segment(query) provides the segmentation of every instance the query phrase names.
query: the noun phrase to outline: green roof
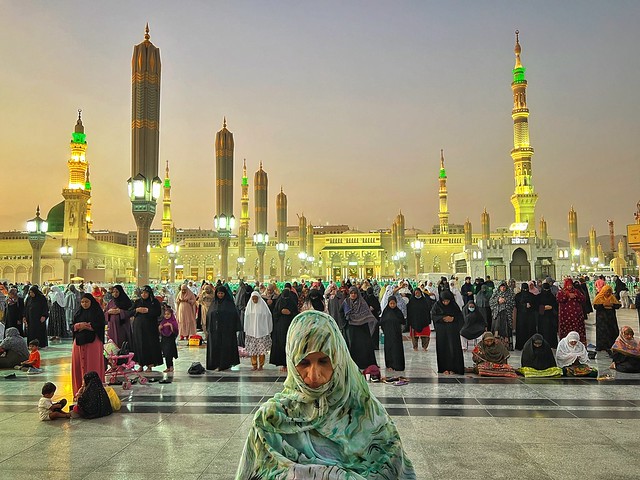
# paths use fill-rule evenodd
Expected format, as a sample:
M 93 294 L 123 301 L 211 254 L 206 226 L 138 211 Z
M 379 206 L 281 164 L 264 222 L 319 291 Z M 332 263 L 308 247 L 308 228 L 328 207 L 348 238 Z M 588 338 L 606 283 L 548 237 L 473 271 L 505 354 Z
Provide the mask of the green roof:
M 72 141 L 73 143 L 86 144 L 86 134 L 82 133 L 73 132 L 72 135 Z
M 64 213 L 65 215 L 64 200 L 51 208 L 48 213 L 46 220 L 48 224 L 48 232 L 64 232 Z

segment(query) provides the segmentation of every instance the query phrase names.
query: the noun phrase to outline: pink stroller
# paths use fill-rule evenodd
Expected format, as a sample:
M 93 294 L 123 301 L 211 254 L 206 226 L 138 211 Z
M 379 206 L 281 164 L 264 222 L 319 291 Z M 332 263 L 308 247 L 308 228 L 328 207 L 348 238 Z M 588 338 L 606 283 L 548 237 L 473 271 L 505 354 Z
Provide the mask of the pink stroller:
M 122 379 L 122 386 L 123 390 L 127 390 L 131 388 L 132 384 L 136 381 L 143 385 L 149 382 L 147 378 L 135 369 L 136 364 L 133 360 L 134 353 L 130 352 L 121 354 L 121 350 L 110 339 L 105 346 L 105 355 L 109 366 L 105 372 L 105 378 L 108 384 L 115 384 L 120 376 Z

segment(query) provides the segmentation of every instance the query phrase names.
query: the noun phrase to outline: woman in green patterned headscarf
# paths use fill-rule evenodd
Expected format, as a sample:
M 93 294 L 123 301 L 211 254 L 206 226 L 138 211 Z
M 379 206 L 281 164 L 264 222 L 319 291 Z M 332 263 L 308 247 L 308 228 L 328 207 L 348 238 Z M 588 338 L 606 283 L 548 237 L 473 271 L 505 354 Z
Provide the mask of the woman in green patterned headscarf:
M 288 331 L 286 346 L 288 374 L 282 391 L 262 405 L 256 414 L 243 453 L 236 476 L 236 480 L 263 480 L 300 478 L 323 480 L 381 480 L 416 479 L 414 468 L 403 449 L 396 427 L 379 401 L 371 395 L 365 379 L 351 358 L 345 342 L 335 322 L 329 315 L 316 311 L 307 311 L 295 317 Z M 332 373 L 327 382 L 312 389 L 308 375 L 300 373 L 313 355 L 319 352 L 331 360 Z

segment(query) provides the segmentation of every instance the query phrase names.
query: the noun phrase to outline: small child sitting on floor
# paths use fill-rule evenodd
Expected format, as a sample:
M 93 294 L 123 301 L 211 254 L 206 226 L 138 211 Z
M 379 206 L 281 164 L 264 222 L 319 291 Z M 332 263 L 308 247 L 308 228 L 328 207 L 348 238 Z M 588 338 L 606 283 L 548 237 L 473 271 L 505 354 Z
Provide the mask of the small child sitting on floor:
M 41 363 L 41 359 L 39 349 L 39 341 L 35 339 L 29 342 L 28 347 L 30 352 L 29 356 L 27 360 L 14 367 L 16 370 L 20 370 L 29 373 L 41 373 L 42 371 L 40 367 Z
M 67 403 L 66 399 L 62 399 L 61 401 L 54 403 L 51 399 L 55 393 L 56 387 L 52 382 L 46 382 L 42 388 L 42 396 L 38 403 L 38 411 L 41 422 L 42 421 L 54 420 L 60 418 L 70 418 L 70 414 L 62 411 Z

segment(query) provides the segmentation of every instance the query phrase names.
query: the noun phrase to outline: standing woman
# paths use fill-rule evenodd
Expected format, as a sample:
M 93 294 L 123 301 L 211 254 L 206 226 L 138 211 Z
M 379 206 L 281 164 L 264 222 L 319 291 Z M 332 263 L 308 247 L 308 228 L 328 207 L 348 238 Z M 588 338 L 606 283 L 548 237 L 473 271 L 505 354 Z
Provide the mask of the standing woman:
M 157 299 L 154 297 L 152 288 L 146 284 L 141 291 L 140 298 L 135 301 L 128 313 L 129 317 L 133 316 L 132 331 L 132 343 L 134 355 L 134 359 L 140 366 L 140 372 L 145 365 L 147 373 L 152 371 L 152 367 L 163 363 L 158 330 L 158 323 L 161 312 L 161 306 Z
M 115 285 L 111 290 L 111 299 L 105 308 L 104 316 L 108 326 L 108 336 L 117 346 L 122 347 L 124 342 L 128 343 L 131 348 L 132 344 L 132 337 L 131 324 L 129 316 L 129 311 L 133 304 L 121 285 Z
M 593 305 L 596 311 L 596 351 L 607 351 L 611 356 L 611 347 L 619 336 L 619 329 L 617 321 L 616 311 L 621 305 L 614 295 L 611 286 L 605 285 L 596 296 L 594 300 Z
M 571 332 L 578 332 L 581 342 L 586 346 L 586 333 L 585 324 L 583 316 L 583 307 L 584 297 L 583 293 L 575 288 L 571 278 L 564 279 L 564 287 L 558 292 L 556 297 L 559 305 L 559 317 L 558 336 L 563 339 Z
M 48 341 L 46 323 L 49 312 L 47 299 L 35 284 L 29 288 L 24 310 L 24 321 L 27 325 L 27 342 L 38 339 L 40 348 L 48 347 Z
M 215 297 L 215 293 L 213 288 L 211 284 L 208 283 L 203 286 L 203 288 L 197 300 L 200 307 L 200 315 L 202 323 L 202 329 L 206 339 L 207 328 L 206 321 L 208 311 Z
M 74 316 L 80 307 L 76 289 L 73 284 L 69 284 L 65 292 L 64 299 L 65 317 L 67 326 L 71 328 L 73 321 Z
M 485 322 L 485 327 L 489 330 L 491 330 L 492 324 L 492 313 L 490 305 L 491 293 L 491 288 L 483 282 L 480 286 L 479 290 L 476 294 L 476 299 L 475 303 L 477 308 L 479 312 L 482 316 Z
M 365 294 L 364 298 L 368 305 L 371 312 L 378 322 L 381 315 L 381 306 L 378 297 L 374 294 L 373 287 L 369 286 Z M 374 350 L 379 350 L 380 339 L 379 334 L 380 329 L 378 325 L 375 326 L 372 338 L 373 346 L 374 344 Z M 324 311 L 328 313 L 328 309 Z
M 7 306 L 5 317 L 5 326 L 7 330 L 13 327 L 17 329 L 21 337 L 24 336 L 23 329 L 24 307 L 24 300 L 18 296 L 18 290 L 15 288 L 11 288 L 8 293 Z
M 514 294 L 505 281 L 502 281 L 499 286 L 493 294 L 490 300 L 490 305 L 492 313 L 492 322 L 490 331 L 494 333 L 494 336 L 502 342 L 509 351 L 513 351 L 512 327 L 513 329 L 513 316 L 515 305 Z
M 206 370 L 212 370 L 223 371 L 240 363 L 239 356 L 237 338 L 236 334 L 240 320 L 238 311 L 228 290 L 225 286 L 221 285 L 215 289 L 216 297 L 208 311 L 207 325 L 208 331 Z
M 420 338 L 422 348 L 426 352 L 429 345 L 431 332 L 430 328 L 431 320 L 431 312 L 434 302 L 422 292 L 421 288 L 415 288 L 411 297 L 407 305 L 407 322 L 410 328 L 409 332 L 414 352 L 418 350 L 418 339 Z
M 64 307 L 65 303 L 63 291 L 60 287 L 52 286 L 48 296 L 50 303 L 48 329 L 48 334 L 51 340 L 59 340 L 63 337 L 67 336 L 66 317 Z
M 520 292 L 515 295 L 516 313 L 516 342 L 515 349 L 522 350 L 525 344 L 533 335 L 537 333 L 538 313 L 538 301 L 537 296 L 530 292 L 528 283 L 522 283 Z
M 297 299 L 288 288 L 285 288 L 276 301 L 273 313 L 273 320 L 272 343 L 270 358 L 270 363 L 280 367 L 280 372 L 286 372 L 286 363 L 285 350 L 287 333 L 292 320 L 298 314 L 297 305 Z
M 82 384 L 84 375 L 95 370 L 103 383 L 105 369 L 103 349 L 105 326 L 104 314 L 100 305 L 91 294 L 84 294 L 80 302 L 81 308 L 74 316 L 73 329 L 73 339 L 71 367 L 73 395 L 76 396 Z
M 538 297 L 538 307 L 539 311 L 538 320 L 538 331 L 549 344 L 552 349 L 556 349 L 558 344 L 558 302 L 555 295 L 551 292 L 551 285 L 547 283 L 543 283 L 541 292 Z
M 445 289 L 441 291 L 439 300 L 435 303 L 431 311 L 431 317 L 435 326 L 436 332 L 436 348 L 438 369 L 438 373 L 451 374 L 464 374 L 464 361 L 460 337 L 460 331 L 463 325 L 463 318 L 461 310 L 454 299 L 454 295 L 448 290 Z
M 253 291 L 251 295 L 245 311 L 245 320 L 244 327 L 246 335 L 246 348 L 247 354 L 251 356 L 252 370 L 262 370 L 265 362 L 266 353 L 270 350 L 272 341 L 271 336 L 271 332 L 273 328 L 273 321 L 271 312 L 268 306 L 257 290 Z
M 187 284 L 182 284 L 180 291 L 176 299 L 177 317 L 180 334 L 180 339 L 187 338 L 196 334 L 196 295 L 189 289 Z
M 405 319 L 397 305 L 397 301 L 395 297 L 391 297 L 381 316 L 380 323 L 385 337 L 384 349 L 386 369 L 393 370 L 404 371 L 405 367 L 405 360 L 402 335 Z
M 353 359 L 360 369 L 364 370 L 371 365 L 377 365 L 372 338 L 373 332 L 378 322 L 371 312 L 367 303 L 361 296 L 358 288 L 353 286 L 349 288 L 349 295 L 344 301 L 341 314 L 345 317 L 349 350 Z

